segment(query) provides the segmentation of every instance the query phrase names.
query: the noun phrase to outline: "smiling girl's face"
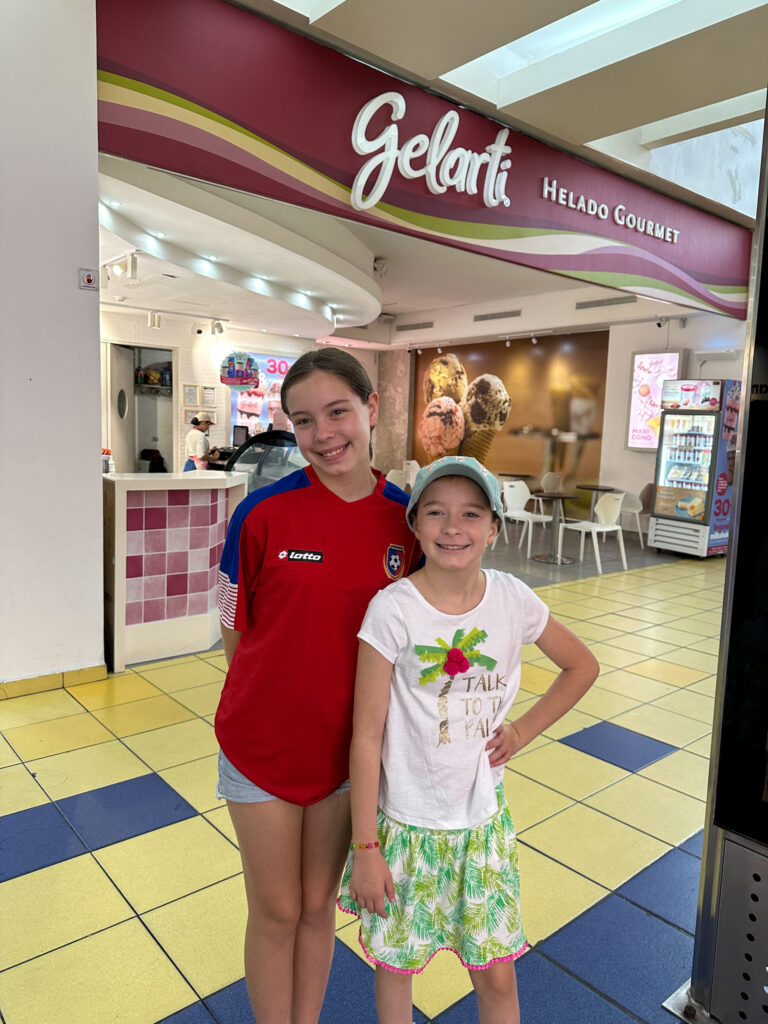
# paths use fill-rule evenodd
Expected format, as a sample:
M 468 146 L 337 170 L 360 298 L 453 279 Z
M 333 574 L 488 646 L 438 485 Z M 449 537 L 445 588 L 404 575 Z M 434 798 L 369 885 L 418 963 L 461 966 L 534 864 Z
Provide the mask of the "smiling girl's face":
M 343 379 L 331 373 L 316 370 L 294 383 L 284 399 L 301 454 L 314 468 L 322 482 L 333 489 L 333 483 L 343 478 L 370 475 L 370 460 L 369 451 L 371 431 L 378 418 L 378 395 L 373 391 L 365 402 L 355 393 Z
M 477 484 L 463 476 L 446 476 L 438 479 L 426 487 L 418 503 L 414 524 L 414 532 L 420 543 L 428 563 L 447 570 L 465 569 L 476 563 L 479 568 L 484 551 L 494 540 L 498 532 L 498 525 L 489 506 L 487 496 Z

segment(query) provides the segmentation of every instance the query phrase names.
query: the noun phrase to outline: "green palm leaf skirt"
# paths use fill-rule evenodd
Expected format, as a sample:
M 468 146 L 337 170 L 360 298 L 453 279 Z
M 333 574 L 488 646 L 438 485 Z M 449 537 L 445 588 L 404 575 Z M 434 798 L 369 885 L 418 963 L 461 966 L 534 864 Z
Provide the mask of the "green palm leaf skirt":
M 343 875 L 338 907 L 360 919 L 359 941 L 369 962 L 399 973 L 420 973 L 440 949 L 451 950 L 468 969 L 484 969 L 497 962 L 515 959 L 528 948 L 521 922 L 518 852 L 514 827 L 501 784 L 496 790 L 500 808 L 490 821 L 470 829 L 438 830 L 399 823 L 378 811 L 378 836 L 383 854 L 393 875 L 396 899 L 386 904 L 388 918 L 382 918 L 358 907 L 348 893 L 353 860 L 350 852 Z

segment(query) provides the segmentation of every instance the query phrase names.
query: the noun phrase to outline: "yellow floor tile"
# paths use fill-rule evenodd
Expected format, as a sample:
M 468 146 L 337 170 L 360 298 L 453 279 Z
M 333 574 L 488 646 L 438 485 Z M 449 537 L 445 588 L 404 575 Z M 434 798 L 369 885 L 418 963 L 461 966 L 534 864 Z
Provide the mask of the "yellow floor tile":
M 518 755 L 510 762 L 510 767 L 516 772 L 574 799 L 581 799 L 624 777 L 627 772 L 602 760 L 559 743 L 552 743 L 545 747 Z
M 38 781 L 51 799 L 56 800 L 138 777 L 149 773 L 149 768 L 120 742 L 113 739 L 111 741 L 29 761 L 28 766 L 36 775 Z
M 0 933 L 4 937 L 0 948 L 0 971 L 134 917 L 134 912 L 98 866 L 90 855 L 83 855 L 4 882 L 0 886 Z
M 709 760 L 694 753 L 689 748 L 677 751 L 641 770 L 638 774 L 702 801 L 706 801 L 708 784 Z
M 218 707 L 220 697 L 223 686 L 224 680 L 219 681 L 188 689 L 174 691 L 174 699 L 198 715 L 202 716 L 215 713 Z
M 237 837 L 226 805 L 205 813 L 204 817 L 234 844 L 237 845 Z
M 711 755 L 711 749 L 712 739 L 711 732 L 707 732 L 705 735 L 694 741 L 692 743 L 686 744 L 685 749 L 697 755 L 709 759 Z
M 703 827 L 706 807 L 704 802 L 669 788 L 650 779 L 634 774 L 584 800 L 586 804 L 670 845 L 678 845 Z
M 92 711 L 158 695 L 160 692 L 157 688 L 135 673 L 125 673 L 117 677 L 112 677 L 106 680 L 84 684 L 68 688 L 67 692 L 88 710 Z
M 571 805 L 571 799 L 528 778 L 512 770 L 506 770 L 504 776 L 504 787 L 513 822 L 518 832 L 543 820 Z
M 604 643 L 597 643 L 589 645 L 592 652 L 603 667 L 607 666 L 613 668 L 626 668 L 633 665 L 642 660 L 643 655 Z
M 10 814 L 47 803 L 49 798 L 27 768 L 21 764 L 16 764 L 0 769 L 0 816 Z
M 648 624 L 663 625 L 669 621 L 669 615 L 665 612 L 661 612 L 642 605 L 622 610 L 622 617 L 626 617 L 632 620 L 636 620 L 635 630 L 644 628 L 642 624 Z
M 576 710 L 582 711 L 599 719 L 610 719 L 617 715 L 622 713 L 642 702 L 642 698 L 631 698 L 618 693 L 612 692 L 604 688 L 593 686 L 581 699 L 576 706 Z
M 205 997 L 243 977 L 243 945 L 247 908 L 242 875 L 232 878 L 215 884 L 144 915 L 143 920 L 147 927 L 200 996 Z
M 676 665 L 680 665 L 690 669 L 699 670 L 700 674 L 715 674 L 718 669 L 718 660 L 717 656 L 693 650 L 686 647 L 661 655 L 659 659 Z
M 194 817 L 98 850 L 95 857 L 138 913 L 142 914 L 178 898 L 240 873 L 242 869 L 239 851 L 211 824 L 201 817 Z
M 213 730 L 209 724 L 197 718 L 188 721 L 136 734 L 125 738 L 124 743 L 155 771 L 171 767 L 218 753 L 218 744 Z
M 690 650 L 717 656 L 720 649 L 720 635 L 707 638 L 703 638 L 692 644 L 687 645 L 687 649 Z
M 711 726 L 714 714 L 714 699 L 699 693 L 692 692 L 688 689 L 681 689 L 655 701 L 654 706 L 680 714 Z
M 521 688 L 533 694 L 540 694 L 545 692 L 550 686 L 556 677 L 556 672 L 528 664 L 523 664 L 521 670 Z
M 180 664 L 170 664 L 160 668 L 154 667 L 137 669 L 145 679 L 163 691 L 171 693 L 177 690 L 186 689 L 215 682 L 223 682 L 225 674 L 217 665 L 205 660 L 196 658 L 189 661 L 185 661 Z
M 558 739 L 567 736 L 596 724 L 600 719 L 585 713 L 582 709 L 572 709 L 561 718 L 546 729 L 542 734 L 551 739 Z
M 163 695 L 93 712 L 93 715 L 119 737 L 128 736 L 192 719 L 194 714 L 168 696 Z
M 703 678 L 711 673 L 688 667 L 674 664 L 667 660 L 661 659 L 648 659 L 637 663 L 631 668 L 634 674 L 639 675 L 676 686 L 686 686 Z
M 218 800 L 215 795 L 216 784 L 218 776 L 218 755 L 212 755 L 175 767 L 157 772 L 198 811 L 203 812 L 224 806 L 224 801 Z
M 57 719 L 82 713 L 82 707 L 62 688 L 54 690 L 1 700 L 0 701 L 0 730 L 6 731 L 10 729 Z
M 719 621 L 715 623 L 705 620 L 701 614 L 698 615 L 675 619 L 671 624 L 673 628 L 690 633 L 696 634 L 698 638 L 702 637 L 709 638 L 720 635 L 720 625 Z
M 552 614 L 557 618 L 561 620 L 566 616 L 573 619 L 577 622 L 598 617 L 606 613 L 606 609 L 597 609 L 585 607 L 581 601 L 569 601 L 562 603 L 558 603 L 551 605 Z M 576 632 L 575 624 L 572 624 L 569 628 Z
M 716 692 L 717 679 L 714 674 L 696 683 L 692 684 L 685 689 L 688 691 L 705 695 L 710 697 L 714 697 Z
M 173 658 L 135 664 L 130 666 L 130 670 L 142 674 L 146 671 L 152 671 L 163 668 L 176 666 L 197 661 L 199 657 L 195 654 L 190 655 L 178 656 Z
M 449 951 L 443 951 L 438 953 L 426 970 L 413 978 L 413 1001 L 415 1006 L 431 1019 L 435 1017 L 473 990 L 467 969 L 461 964 L 456 955 Z
M 717 594 L 713 592 L 712 596 L 701 596 L 697 594 L 689 594 L 686 598 L 686 604 L 698 609 L 707 611 L 711 610 L 717 612 L 720 616 L 722 613 L 722 608 L 723 598 L 721 585 Z
M 608 627 L 601 618 L 599 621 L 588 621 L 577 623 L 572 627 L 572 631 L 581 639 L 586 642 L 603 641 L 609 640 L 622 635 L 621 630 Z
M 19 763 L 19 758 L 4 738 L 0 735 L 0 768 L 8 767 L 8 766 Z
M 215 666 L 223 672 L 226 673 L 228 669 L 226 658 L 222 651 L 215 655 L 216 656 L 211 655 L 206 658 L 207 662 Z
M 638 631 L 637 635 L 667 643 L 673 646 L 684 646 L 699 639 L 699 635 L 681 629 L 679 630 L 674 626 L 668 624 L 651 626 Z
M 63 718 L 5 730 L 5 737 L 22 759 L 26 761 L 113 740 L 113 735 L 88 713 L 81 713 Z
M 609 893 L 604 888 L 521 842 L 518 847 L 521 885 L 521 900 L 524 930 L 527 938 L 533 944 L 541 941 L 588 909 Z
M 623 695 L 638 702 L 644 702 L 656 699 L 668 693 L 673 692 L 676 688 L 668 684 L 640 676 L 626 670 L 609 670 L 601 673 L 593 688 L 599 688 Z
M 677 649 L 671 644 L 641 636 L 632 634 L 624 634 L 618 638 L 607 642 L 607 645 L 648 657 L 663 655 Z
M 223 648 L 219 647 L 208 651 L 198 652 L 197 657 L 206 660 L 212 660 L 224 656 Z
M 138 920 L 130 920 L 20 965 L 0 974 L 0 1001 L 7 1021 L 13 1024 L 62 1024 L 63 1020 L 86 1024 L 104 1024 L 109 1021 L 124 1024 L 147 1024 L 164 1018 L 196 1001 L 196 995 Z
M 671 849 L 668 845 L 625 824 L 584 805 L 577 804 L 522 833 L 522 841 L 601 885 L 614 889 Z
M 607 627 L 612 630 L 614 636 L 623 633 L 630 633 L 643 628 L 642 623 L 636 619 L 630 617 L 628 613 L 622 612 L 621 614 L 617 613 L 609 614 L 599 617 L 590 624 L 596 627 Z M 595 639 L 605 639 L 601 637 L 595 637 Z
M 695 720 L 654 706 L 645 705 L 629 711 L 613 719 L 613 724 L 624 727 L 677 747 L 683 747 L 710 731 L 706 725 Z

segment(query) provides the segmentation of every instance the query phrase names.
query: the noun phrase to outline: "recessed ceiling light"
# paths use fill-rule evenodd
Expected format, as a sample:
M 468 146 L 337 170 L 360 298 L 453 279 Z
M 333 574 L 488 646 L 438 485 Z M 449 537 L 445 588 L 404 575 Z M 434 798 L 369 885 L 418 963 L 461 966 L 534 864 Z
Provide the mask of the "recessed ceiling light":
M 122 205 L 120 201 L 114 200 L 108 200 L 107 203 L 110 207 L 114 208 L 118 208 Z
M 218 257 L 211 255 L 207 255 L 203 254 L 201 258 L 210 262 L 216 262 L 218 258 Z
M 154 237 L 155 237 L 159 239 L 163 239 L 167 237 L 165 233 L 160 231 L 156 231 L 150 233 L 154 235 Z

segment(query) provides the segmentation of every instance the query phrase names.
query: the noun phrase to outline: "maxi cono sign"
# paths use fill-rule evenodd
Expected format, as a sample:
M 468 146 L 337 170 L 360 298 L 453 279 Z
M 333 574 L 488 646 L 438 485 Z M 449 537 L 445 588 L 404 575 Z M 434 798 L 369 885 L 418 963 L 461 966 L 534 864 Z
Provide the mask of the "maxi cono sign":
M 561 275 L 741 318 L 745 317 L 751 236 L 748 230 L 681 203 L 510 130 L 220 0 L 130 0 L 98 0 L 99 146 L 104 152 L 253 193 L 383 227 Z

